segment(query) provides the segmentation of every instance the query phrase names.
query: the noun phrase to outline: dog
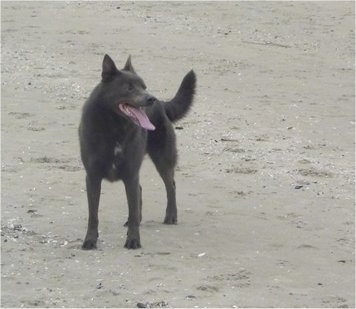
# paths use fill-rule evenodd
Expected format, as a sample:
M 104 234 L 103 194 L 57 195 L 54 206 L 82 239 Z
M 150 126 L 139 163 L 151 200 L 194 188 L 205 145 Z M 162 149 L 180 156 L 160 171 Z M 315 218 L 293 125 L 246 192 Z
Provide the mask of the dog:
M 142 217 L 142 190 L 139 180 L 139 171 L 144 157 L 147 152 L 153 162 L 165 185 L 167 196 L 167 204 L 164 224 L 177 224 L 176 190 L 174 176 L 174 171 L 177 160 L 176 138 L 172 123 L 184 117 L 190 109 L 194 98 L 196 83 L 196 76 L 193 69 L 185 75 L 176 94 L 172 100 L 165 102 L 158 100 L 146 90 L 146 86 L 142 78 L 136 73 L 129 56 L 123 69 L 119 70 L 110 56 L 105 54 L 102 65 L 101 82 L 96 86 L 83 106 L 81 119 L 79 127 L 79 137 L 81 158 L 86 171 L 86 184 L 89 214 L 87 231 L 82 249 L 95 249 L 98 237 L 98 211 L 102 179 L 112 182 L 122 180 L 125 187 L 128 205 L 127 237 L 124 247 L 131 249 L 136 249 L 141 247 L 139 227 Z

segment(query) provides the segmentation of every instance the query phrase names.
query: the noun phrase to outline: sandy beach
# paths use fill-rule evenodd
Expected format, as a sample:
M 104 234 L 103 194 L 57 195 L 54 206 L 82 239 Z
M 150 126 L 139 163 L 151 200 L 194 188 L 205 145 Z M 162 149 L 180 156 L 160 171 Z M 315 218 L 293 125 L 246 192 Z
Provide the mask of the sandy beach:
M 25 2 L 1 1 L 1 307 L 324 307 L 355 308 L 355 70 L 355 11 L 353 2 L 42 2 Z M 178 212 L 178 226 L 163 225 L 166 200 L 164 186 L 152 163 L 146 157 L 141 170 L 141 184 L 143 188 L 143 220 L 141 226 L 142 249 L 125 250 L 127 206 L 123 184 L 103 182 L 101 197 L 98 250 L 84 252 L 81 248 L 87 225 L 87 206 L 84 170 L 80 159 L 77 129 L 83 104 L 100 79 L 102 58 L 106 52 L 122 67 L 129 55 L 138 74 L 144 79 L 149 91 L 160 99 L 169 99 L 174 95 L 184 75 L 193 68 L 197 74 L 198 87 L 193 109 L 185 119 L 176 124 L 179 158 L 176 174 Z

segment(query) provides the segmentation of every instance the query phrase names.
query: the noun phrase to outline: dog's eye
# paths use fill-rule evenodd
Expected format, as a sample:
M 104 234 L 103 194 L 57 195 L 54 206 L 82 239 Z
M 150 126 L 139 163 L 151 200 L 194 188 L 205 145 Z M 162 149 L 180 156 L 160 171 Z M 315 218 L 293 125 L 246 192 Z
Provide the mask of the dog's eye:
M 134 88 L 132 84 L 131 83 L 127 85 L 127 90 L 130 92 L 134 90 Z

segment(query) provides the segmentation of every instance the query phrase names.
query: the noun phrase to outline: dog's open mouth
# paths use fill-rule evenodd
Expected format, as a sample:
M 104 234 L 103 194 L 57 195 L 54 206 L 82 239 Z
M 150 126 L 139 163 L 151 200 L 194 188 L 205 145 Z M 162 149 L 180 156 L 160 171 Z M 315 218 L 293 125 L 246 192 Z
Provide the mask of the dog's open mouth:
M 137 125 L 147 130 L 155 130 L 155 127 L 150 121 L 143 109 L 144 108 L 137 108 L 125 103 L 121 104 L 119 104 L 119 108 L 122 113 L 123 113 L 128 117 Z

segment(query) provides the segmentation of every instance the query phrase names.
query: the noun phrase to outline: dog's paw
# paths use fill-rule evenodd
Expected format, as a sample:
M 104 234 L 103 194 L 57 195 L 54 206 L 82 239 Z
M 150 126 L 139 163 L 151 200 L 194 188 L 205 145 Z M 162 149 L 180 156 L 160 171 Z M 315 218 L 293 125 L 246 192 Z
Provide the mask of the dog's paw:
M 163 223 L 165 224 L 174 225 L 172 224 L 177 224 L 177 217 L 175 216 L 168 216 L 168 214 L 165 218 Z
M 86 239 L 83 243 L 82 248 L 84 250 L 89 250 L 96 249 L 96 241 L 90 239 Z
M 141 248 L 141 244 L 139 239 L 133 238 L 127 238 L 126 242 L 124 246 L 125 248 L 130 249 L 136 249 Z

